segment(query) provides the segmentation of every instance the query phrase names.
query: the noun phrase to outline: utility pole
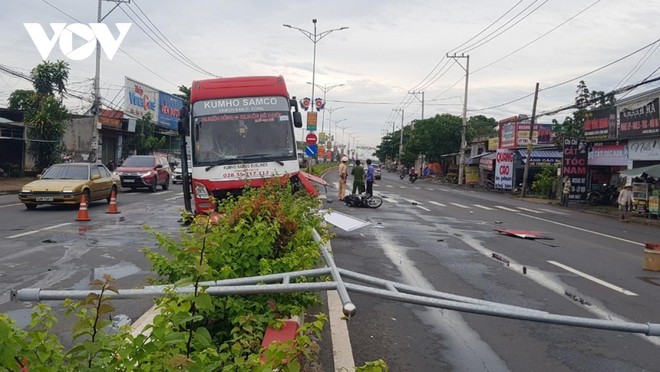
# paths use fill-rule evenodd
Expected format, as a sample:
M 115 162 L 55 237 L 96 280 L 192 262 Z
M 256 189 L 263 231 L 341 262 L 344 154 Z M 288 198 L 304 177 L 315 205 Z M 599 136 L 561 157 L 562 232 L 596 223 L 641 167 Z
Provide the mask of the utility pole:
M 458 184 L 461 185 L 465 182 L 463 181 L 465 169 L 465 149 L 466 145 L 467 111 L 468 88 L 469 72 L 469 55 L 465 55 L 463 54 L 459 55 L 455 54 L 451 57 L 448 53 L 446 58 L 452 58 L 456 60 L 462 58 L 466 58 L 466 68 L 459 64 L 466 72 L 465 77 L 465 83 L 464 102 L 463 111 L 462 126 L 461 135 L 460 158 L 458 181 Z
M 404 109 L 402 108 L 400 109 L 393 109 L 393 111 L 397 112 L 401 112 L 401 131 L 400 136 L 399 155 L 399 163 L 401 163 L 402 150 L 403 146 L 403 140 L 404 120 Z
M 99 131 L 99 118 L 101 111 L 100 82 L 100 70 L 101 50 L 100 43 L 97 38 L 96 43 L 94 89 L 94 101 L 91 112 L 94 116 L 93 122 L 92 141 L 92 152 L 91 150 L 89 161 L 94 163 L 101 160 L 102 152 L 102 142 Z M 97 23 L 101 23 L 108 15 L 122 3 L 130 3 L 130 0 L 98 0 Z M 117 3 L 104 17 L 102 14 L 102 1 L 107 1 Z
M 419 100 L 419 98 L 417 98 L 417 94 L 421 94 L 422 98 L 421 99 L 421 118 L 423 121 L 424 117 L 424 91 L 411 91 L 413 92 L 408 92 L 408 93 L 413 95 L 415 98 Z
M 521 196 L 525 197 L 527 186 L 527 182 L 529 167 L 531 161 L 532 147 L 533 136 L 535 121 L 536 110 L 538 97 L 539 84 L 537 81 L 535 88 L 535 92 L 533 104 L 532 115 L 530 123 L 529 137 L 528 139 L 526 159 L 523 176 Z
M 332 134 L 332 126 L 333 122 L 332 117 L 333 112 L 345 108 L 343 107 L 338 107 L 336 108 L 330 108 L 324 109 L 324 111 L 326 110 L 330 113 L 329 118 L 330 125 L 329 128 L 329 132 L 328 136 L 329 138 Z M 336 133 L 336 130 L 335 131 Z

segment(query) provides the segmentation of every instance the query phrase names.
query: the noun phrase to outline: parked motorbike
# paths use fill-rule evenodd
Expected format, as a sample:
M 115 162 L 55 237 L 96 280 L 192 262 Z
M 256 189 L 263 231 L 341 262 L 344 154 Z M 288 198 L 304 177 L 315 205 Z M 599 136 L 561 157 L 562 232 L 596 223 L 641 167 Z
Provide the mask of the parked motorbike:
M 409 180 L 412 184 L 413 183 L 418 179 L 418 175 L 416 174 L 412 174 L 414 175 L 409 175 Z
M 348 195 L 344 197 L 344 201 L 347 206 L 355 207 L 372 208 L 377 208 L 381 206 L 383 202 L 382 198 L 378 196 L 365 194 L 363 195 L 351 194 L 353 195 Z
M 603 184 L 601 190 L 593 189 L 588 191 L 586 198 L 587 203 L 592 206 L 601 205 L 615 205 L 617 201 L 618 197 L 618 190 L 615 185 L 609 186 L 607 184 Z

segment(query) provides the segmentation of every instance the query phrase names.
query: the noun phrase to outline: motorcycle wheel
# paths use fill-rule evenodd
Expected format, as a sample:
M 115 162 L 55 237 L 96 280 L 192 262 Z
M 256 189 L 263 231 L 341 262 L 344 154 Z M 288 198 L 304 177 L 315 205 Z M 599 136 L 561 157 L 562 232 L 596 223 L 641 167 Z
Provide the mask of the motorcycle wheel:
M 591 194 L 587 196 L 587 203 L 591 206 L 595 206 L 599 204 L 599 198 L 597 195 Z
M 366 199 L 366 203 L 369 208 L 377 208 L 381 206 L 383 202 L 382 198 L 378 196 L 372 196 Z

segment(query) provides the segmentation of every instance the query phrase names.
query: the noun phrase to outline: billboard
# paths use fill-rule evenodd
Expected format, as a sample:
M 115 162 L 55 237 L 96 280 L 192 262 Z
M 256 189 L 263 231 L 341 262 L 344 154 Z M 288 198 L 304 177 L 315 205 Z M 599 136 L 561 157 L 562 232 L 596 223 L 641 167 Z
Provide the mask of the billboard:
M 163 92 L 159 92 L 158 107 L 159 105 L 158 117 L 154 119 L 158 125 L 173 130 L 177 130 L 180 111 L 184 104 L 182 98 L 177 97 Z
M 619 131 L 619 138 L 654 137 L 660 134 L 660 128 L 659 97 L 649 101 L 636 102 L 628 105 L 621 106 L 619 109 L 620 126 Z
M 563 145 L 562 176 L 569 176 L 571 183 L 571 190 L 569 196 L 569 200 L 575 201 L 584 200 L 586 196 L 587 180 L 587 167 L 588 161 L 587 142 L 583 140 L 574 138 L 565 138 Z
M 124 103 L 124 112 L 131 116 L 140 118 L 148 112 L 151 113 L 153 120 L 158 124 L 158 112 L 159 94 L 158 90 L 138 82 L 127 77 L 125 77 L 125 85 L 126 93 Z
M 526 147 L 530 141 L 530 135 L 531 125 L 527 116 L 522 115 L 504 119 L 499 121 L 499 137 L 500 141 L 499 148 L 503 148 L 508 149 Z M 545 144 L 550 144 L 553 142 L 555 135 L 554 131 L 552 130 L 553 124 L 541 124 L 535 123 L 531 139 L 532 145 Z
M 515 152 L 503 149 L 498 149 L 496 157 L 495 180 L 495 188 L 500 189 L 511 190 L 513 187 L 514 156 L 514 153 Z
M 590 111 L 586 113 L 586 117 L 583 125 L 584 135 L 587 140 L 599 140 L 616 138 L 616 108 L 612 107 L 611 108 L 607 108 Z

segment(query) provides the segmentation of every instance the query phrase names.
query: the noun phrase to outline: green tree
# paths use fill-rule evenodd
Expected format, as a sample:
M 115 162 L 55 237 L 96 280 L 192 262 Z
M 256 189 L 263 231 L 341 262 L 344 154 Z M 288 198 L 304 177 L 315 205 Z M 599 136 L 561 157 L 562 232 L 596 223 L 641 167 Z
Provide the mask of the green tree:
M 571 117 L 565 117 L 564 121 L 560 124 L 557 120 L 553 119 L 553 130 L 555 133 L 555 143 L 560 147 L 563 138 L 581 138 L 584 136 L 583 125 L 588 111 L 599 108 L 610 107 L 615 104 L 615 99 L 612 93 L 605 94 L 603 91 L 590 91 L 585 83 L 582 79 L 578 84 L 576 92 L 575 104 L 572 106 L 576 108 Z
M 489 118 L 482 115 L 478 115 L 468 118 L 468 126 L 466 132 L 466 140 L 469 141 L 472 139 L 480 137 L 489 136 L 497 134 L 496 128 L 498 124 L 497 120 L 493 118 Z
M 184 104 L 188 105 L 190 103 L 191 93 L 191 88 L 183 85 L 182 85 L 178 88 L 180 93 L 176 93 L 172 95 L 180 98 L 184 100 Z
M 28 150 L 34 161 L 35 166 L 39 171 L 61 160 L 61 154 L 63 150 L 62 138 L 66 128 L 66 122 L 69 118 L 69 114 L 63 102 L 63 95 L 66 91 L 66 84 L 68 80 L 69 68 L 68 63 L 61 61 L 54 62 L 44 61 L 31 71 L 31 76 L 35 91 L 19 90 L 12 92 L 9 99 L 9 108 L 25 110 L 24 118 L 28 143 Z
M 129 141 L 129 145 L 124 147 L 125 154 L 122 156 L 127 156 L 131 151 L 135 151 L 139 155 L 149 154 L 158 149 L 165 147 L 166 141 L 166 137 L 157 137 L 155 134 L 156 125 L 152 119 L 151 113 L 147 112 L 144 116 L 136 121 L 136 130 L 135 135 L 131 141 Z

